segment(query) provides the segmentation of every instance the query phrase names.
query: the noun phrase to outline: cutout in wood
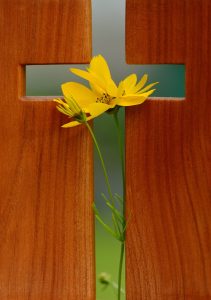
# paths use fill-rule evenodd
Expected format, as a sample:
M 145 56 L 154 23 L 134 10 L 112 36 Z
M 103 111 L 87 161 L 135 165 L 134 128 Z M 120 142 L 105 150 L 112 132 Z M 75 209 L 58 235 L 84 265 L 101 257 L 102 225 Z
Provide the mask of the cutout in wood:
M 61 84 L 68 81 L 76 81 L 87 85 L 86 81 L 76 76 L 69 71 L 69 67 L 74 67 L 84 69 L 86 65 L 79 65 L 30 65 L 22 66 L 22 71 L 20 72 L 20 79 L 19 84 L 22 88 L 20 92 L 20 96 L 26 96 L 29 100 L 37 97 L 44 101 L 47 96 L 53 97 L 51 96 L 61 95 Z M 113 66 L 112 75 L 115 81 L 117 82 L 131 73 L 136 73 L 139 78 L 145 73 L 149 74 L 149 82 L 158 81 L 160 82 L 157 87 L 157 91 L 153 95 L 153 97 L 174 97 L 184 99 L 185 95 L 185 65 L 179 64 L 165 64 L 161 65 L 126 65 L 121 74 L 115 74 L 115 66 Z M 25 76 L 26 80 L 22 78 Z

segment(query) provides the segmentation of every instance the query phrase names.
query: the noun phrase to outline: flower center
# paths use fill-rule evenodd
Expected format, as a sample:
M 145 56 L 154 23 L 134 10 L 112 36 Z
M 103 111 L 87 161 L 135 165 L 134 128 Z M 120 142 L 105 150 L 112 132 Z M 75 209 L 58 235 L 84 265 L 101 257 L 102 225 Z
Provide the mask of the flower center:
M 98 103 L 102 103 L 109 104 L 112 99 L 114 99 L 114 97 L 112 97 L 108 94 L 107 93 L 103 93 L 102 96 L 97 98 L 96 102 Z

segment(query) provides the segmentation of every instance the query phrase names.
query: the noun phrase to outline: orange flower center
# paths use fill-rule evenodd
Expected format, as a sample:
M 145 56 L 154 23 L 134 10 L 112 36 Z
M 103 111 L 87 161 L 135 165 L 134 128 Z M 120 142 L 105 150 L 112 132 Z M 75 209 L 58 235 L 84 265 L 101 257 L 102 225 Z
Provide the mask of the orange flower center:
M 112 97 L 108 94 L 107 93 L 103 93 L 102 96 L 97 98 L 96 102 L 98 103 L 102 103 L 109 104 L 112 99 L 114 99 L 114 97 Z

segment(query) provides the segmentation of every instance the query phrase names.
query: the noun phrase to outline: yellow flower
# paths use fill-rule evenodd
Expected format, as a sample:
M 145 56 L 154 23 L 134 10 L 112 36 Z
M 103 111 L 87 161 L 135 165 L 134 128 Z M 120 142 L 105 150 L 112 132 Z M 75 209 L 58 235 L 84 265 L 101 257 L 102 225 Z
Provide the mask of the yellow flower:
M 100 55 L 92 58 L 90 65 L 87 69 L 87 71 L 82 70 L 73 68 L 70 69 L 73 73 L 89 81 L 91 89 L 87 88 L 81 84 L 72 82 L 66 83 L 62 85 L 63 94 L 67 96 L 71 94 L 81 107 L 85 108 L 86 111 L 93 115 L 98 115 L 110 109 L 112 109 L 116 106 L 128 106 L 137 105 L 143 103 L 156 89 L 151 89 L 157 82 L 150 84 L 145 87 L 143 86 L 147 83 L 148 76 L 144 75 L 138 83 L 136 74 L 132 74 L 127 77 L 119 83 L 118 88 L 113 80 L 108 66 L 106 60 Z
M 95 117 L 95 115 L 89 115 L 87 118 L 86 113 L 83 109 L 82 109 L 74 99 L 72 96 L 68 96 L 70 97 L 64 97 L 64 100 L 60 99 L 54 99 L 55 103 L 56 102 L 60 104 L 56 108 L 62 113 L 66 115 L 72 119 L 71 122 L 64 124 L 62 127 L 66 128 L 76 126 L 86 122 Z

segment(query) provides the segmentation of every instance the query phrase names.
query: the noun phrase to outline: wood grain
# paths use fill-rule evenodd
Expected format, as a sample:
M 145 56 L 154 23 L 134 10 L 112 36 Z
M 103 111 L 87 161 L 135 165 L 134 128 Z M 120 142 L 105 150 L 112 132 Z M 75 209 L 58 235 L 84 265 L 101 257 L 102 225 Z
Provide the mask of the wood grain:
M 93 200 L 93 183 L 92 144 L 87 132 L 82 126 L 69 130 L 59 128 L 67 120 L 57 112 L 54 104 L 50 101 L 36 101 L 37 98 L 23 101 L 25 84 L 24 71 L 24 64 L 88 63 L 91 56 L 91 22 L 90 1 L 84 0 L 18 0 L 12 1 L 0 0 L 0 39 L 1 43 L 0 68 L 0 91 L 1 95 L 0 118 L 0 167 L 0 300 L 95 300 L 95 285 L 93 220 L 91 204 Z M 45 96 L 42 100 L 50 100 Z
M 211 47 L 210 37 L 211 33 L 211 2 L 207 0 L 152 0 L 127 0 L 126 23 L 126 47 L 127 63 L 138 64 L 184 63 L 186 67 L 186 99 L 182 101 L 151 99 L 141 106 L 128 109 L 126 115 L 127 204 L 127 212 L 133 212 L 127 235 L 126 258 L 127 278 L 127 300 L 169 300 L 173 299 L 204 300 L 211 299 L 211 201 L 210 180 L 211 176 L 210 155 L 210 141 L 211 133 L 210 114 L 211 110 L 209 85 L 211 81 L 211 63 L 210 59 Z

